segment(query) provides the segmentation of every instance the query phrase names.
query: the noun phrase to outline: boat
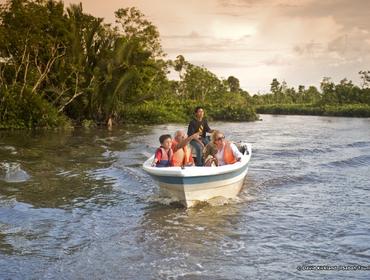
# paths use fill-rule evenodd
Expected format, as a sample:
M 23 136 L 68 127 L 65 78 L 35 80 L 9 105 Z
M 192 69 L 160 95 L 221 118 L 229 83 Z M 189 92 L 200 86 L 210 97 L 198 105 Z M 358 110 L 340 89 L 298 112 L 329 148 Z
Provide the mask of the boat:
M 152 156 L 143 163 L 143 168 L 153 179 L 158 185 L 161 191 L 161 195 L 167 196 L 180 202 L 186 207 L 191 207 L 200 202 L 209 200 L 217 197 L 221 197 L 229 199 L 235 198 L 239 193 L 242 188 L 247 172 L 252 153 L 252 145 L 249 143 L 238 143 L 237 145 L 243 155 L 240 161 L 229 165 L 205 167 L 192 166 L 188 167 L 155 167 L 151 166 L 155 155 Z

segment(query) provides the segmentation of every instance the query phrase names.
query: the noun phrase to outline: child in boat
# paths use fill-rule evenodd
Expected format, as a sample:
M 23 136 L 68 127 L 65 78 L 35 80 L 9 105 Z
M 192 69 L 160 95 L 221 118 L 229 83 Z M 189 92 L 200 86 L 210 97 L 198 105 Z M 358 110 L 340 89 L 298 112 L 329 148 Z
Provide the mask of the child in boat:
M 218 161 L 216 157 L 216 155 L 218 151 L 216 145 L 212 144 L 214 143 L 208 143 L 204 149 L 204 166 L 218 166 Z
M 161 167 L 168 167 L 170 166 L 173 155 L 173 151 L 171 147 L 172 145 L 172 139 L 170 135 L 168 134 L 164 134 L 166 135 L 162 135 L 159 137 L 160 147 L 156 150 L 154 159 L 152 165 L 152 166 Z

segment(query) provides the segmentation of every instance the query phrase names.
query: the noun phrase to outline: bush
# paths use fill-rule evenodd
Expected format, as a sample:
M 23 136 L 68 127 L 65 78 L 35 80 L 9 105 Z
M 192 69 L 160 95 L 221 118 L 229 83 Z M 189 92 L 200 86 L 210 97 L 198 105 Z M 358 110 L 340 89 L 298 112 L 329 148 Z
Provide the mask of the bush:
M 214 120 L 227 121 L 250 121 L 257 120 L 258 118 L 253 108 L 249 106 L 245 106 L 225 105 L 227 106 L 220 107 L 216 107 L 210 110 L 210 115 Z
M 65 116 L 61 114 L 49 103 L 37 94 L 33 94 L 29 91 L 25 90 L 21 98 L 19 94 L 15 93 L 17 89 L 10 90 L 3 90 L 0 97 L 1 100 L 0 105 L 0 128 L 4 129 L 9 128 L 50 128 L 70 126 L 70 122 Z
M 123 109 L 123 110 L 120 114 L 123 118 L 123 122 L 128 123 L 154 124 L 157 124 L 173 122 L 185 122 L 187 119 L 186 115 L 180 108 L 180 110 L 176 107 L 166 106 L 162 104 L 159 104 L 155 102 L 148 102 L 141 105 L 127 107 Z
M 209 120 L 232 121 L 253 121 L 258 119 L 254 109 L 252 107 L 245 104 L 233 104 L 229 101 L 227 104 L 220 102 L 222 101 L 212 103 L 208 101 L 202 103 L 191 100 L 182 101 L 180 100 L 167 100 L 162 102 L 158 101 L 148 102 L 144 104 L 136 106 L 127 107 L 122 110 L 123 121 L 126 123 L 142 123 L 149 124 L 174 122 L 183 123 L 187 123 L 194 114 L 194 108 L 201 105 L 205 109 Z

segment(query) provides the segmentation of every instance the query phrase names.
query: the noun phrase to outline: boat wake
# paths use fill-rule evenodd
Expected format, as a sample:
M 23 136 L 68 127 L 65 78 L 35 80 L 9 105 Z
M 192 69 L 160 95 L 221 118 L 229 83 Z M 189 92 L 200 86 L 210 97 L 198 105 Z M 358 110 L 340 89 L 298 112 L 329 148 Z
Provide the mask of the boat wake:
M 148 203 L 153 204 L 158 204 L 168 206 L 173 206 L 177 208 L 184 208 L 184 207 L 177 198 L 173 197 L 163 196 L 159 194 L 153 194 L 149 196 L 148 196 L 145 201 Z
M 232 198 L 227 198 L 220 196 L 216 197 L 214 197 L 210 199 L 201 201 L 195 201 L 193 205 L 192 204 L 192 208 L 215 207 L 233 204 L 236 204 L 241 203 L 248 199 L 238 197 Z M 165 196 L 158 194 L 153 194 L 149 196 L 144 200 L 148 203 L 157 205 L 170 206 L 176 208 L 185 208 L 182 202 L 175 197 L 171 197 Z

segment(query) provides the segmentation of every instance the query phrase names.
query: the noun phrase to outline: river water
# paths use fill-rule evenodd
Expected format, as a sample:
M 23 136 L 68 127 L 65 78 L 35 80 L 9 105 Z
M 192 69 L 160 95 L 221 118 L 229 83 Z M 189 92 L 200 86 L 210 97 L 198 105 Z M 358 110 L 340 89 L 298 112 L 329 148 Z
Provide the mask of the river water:
M 211 127 L 225 131 L 226 137 L 237 141 L 244 140 L 253 143 L 253 154 L 244 187 L 239 197 L 225 204 L 201 205 L 195 208 L 185 209 L 167 199 L 160 197 L 158 189 L 151 179 L 141 168 L 141 164 L 157 147 L 158 136 L 185 127 L 180 124 L 117 128 L 110 132 L 102 129 L 78 130 L 67 132 L 24 131 L 0 132 L 0 279 L 314 279 L 370 279 L 370 270 L 349 270 L 354 265 L 370 266 L 370 119 L 299 116 L 283 116 L 261 115 L 262 121 L 247 123 L 230 123 L 212 122 Z M 313 265 L 337 265 L 337 270 L 304 270 Z

